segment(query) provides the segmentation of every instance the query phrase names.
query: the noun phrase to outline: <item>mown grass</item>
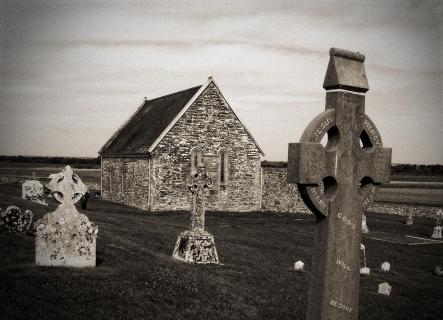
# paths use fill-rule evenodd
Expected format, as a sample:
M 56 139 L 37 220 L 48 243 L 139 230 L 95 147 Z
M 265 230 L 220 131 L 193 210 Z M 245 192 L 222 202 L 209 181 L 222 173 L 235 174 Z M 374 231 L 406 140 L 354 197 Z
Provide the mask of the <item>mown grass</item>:
M 263 213 L 207 213 L 207 228 L 214 236 L 222 265 L 214 266 L 189 265 L 173 260 L 171 254 L 178 235 L 189 226 L 189 214 L 185 212 L 146 213 L 138 210 L 90 197 L 90 209 L 85 212 L 99 227 L 97 246 L 97 267 L 92 269 L 54 268 L 34 266 L 34 236 L 0 235 L 0 314 L 3 319 L 304 319 L 306 310 L 308 283 L 312 252 L 314 218 L 310 215 Z M 443 279 L 432 274 L 432 269 L 443 262 L 443 244 L 409 246 L 365 239 L 368 265 L 372 275 L 361 278 L 360 305 L 360 319 L 441 319 Z M 369 215 L 368 222 L 370 230 L 422 236 L 431 232 L 434 220 L 416 218 L 413 227 L 404 226 L 402 218 L 376 215 Z M 0 190 L 0 207 L 15 204 L 23 209 L 31 208 L 38 218 L 57 206 L 53 200 L 48 208 L 20 199 L 20 187 L 1 185 Z M 378 284 L 386 280 L 394 287 L 390 297 L 381 296 L 376 293 Z M 305 262 L 306 272 L 297 273 L 290 270 L 297 259 Z M 391 262 L 391 272 L 383 273 L 377 270 L 383 261 Z

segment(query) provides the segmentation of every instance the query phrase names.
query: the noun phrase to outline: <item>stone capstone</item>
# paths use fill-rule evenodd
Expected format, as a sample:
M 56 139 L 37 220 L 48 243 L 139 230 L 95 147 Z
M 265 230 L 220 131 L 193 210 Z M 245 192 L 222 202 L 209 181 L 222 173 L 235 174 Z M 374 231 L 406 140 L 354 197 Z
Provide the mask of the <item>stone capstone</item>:
M 23 214 L 18 207 L 14 206 L 8 206 L 5 211 L 0 211 L 0 233 L 7 234 L 22 234 L 27 232 L 32 222 L 33 214 L 30 210 L 26 210 Z

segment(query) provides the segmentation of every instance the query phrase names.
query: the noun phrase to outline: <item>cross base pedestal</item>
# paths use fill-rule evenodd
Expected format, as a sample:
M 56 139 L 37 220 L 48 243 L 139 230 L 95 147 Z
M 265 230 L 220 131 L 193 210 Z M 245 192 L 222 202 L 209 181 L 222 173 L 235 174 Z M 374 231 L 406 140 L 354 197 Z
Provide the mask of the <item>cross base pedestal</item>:
M 187 230 L 180 234 L 177 240 L 173 253 L 173 258 L 186 262 L 201 264 L 218 264 L 219 262 L 218 256 L 213 235 L 204 230 Z

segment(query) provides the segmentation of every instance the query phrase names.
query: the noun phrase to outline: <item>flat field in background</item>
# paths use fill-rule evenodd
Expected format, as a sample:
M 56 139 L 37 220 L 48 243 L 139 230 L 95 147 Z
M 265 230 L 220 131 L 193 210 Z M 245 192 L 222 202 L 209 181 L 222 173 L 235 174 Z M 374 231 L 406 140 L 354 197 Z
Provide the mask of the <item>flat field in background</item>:
M 0 314 L 2 319 L 216 319 L 304 319 L 311 263 L 314 222 L 314 216 L 298 214 L 254 213 L 207 213 L 207 230 L 213 234 L 222 265 L 191 265 L 172 260 L 171 255 L 178 235 L 189 227 L 189 212 L 149 213 L 91 197 L 88 211 L 83 211 L 99 228 L 97 243 L 97 267 L 90 269 L 35 267 L 34 262 L 34 236 L 0 235 Z M 370 235 L 384 233 L 428 238 L 435 224 L 435 220 L 416 218 L 412 226 L 403 225 L 404 218 L 384 215 L 370 214 L 367 219 L 371 233 L 363 239 L 371 274 L 361 278 L 360 303 L 360 320 L 440 319 L 443 311 L 443 278 L 435 276 L 432 271 L 435 266 L 443 263 L 443 244 L 408 245 L 369 239 Z M 20 199 L 20 186 L 0 185 L 0 208 L 13 204 L 32 210 L 38 218 L 55 209 L 57 204 L 50 198 L 49 208 Z M 386 281 L 393 287 L 391 297 L 377 295 L 378 284 Z M 290 270 L 297 259 L 305 262 L 305 272 L 299 273 Z M 380 272 L 379 267 L 383 261 L 390 261 L 391 271 L 387 273 Z
M 376 201 L 395 203 L 401 203 L 432 206 L 443 206 L 443 176 L 409 176 L 395 175 L 391 177 L 392 182 L 379 188 L 379 191 L 376 196 Z M 22 163 L 4 162 L 0 162 L 0 176 L 19 176 L 31 179 L 33 171 L 42 182 L 52 173 L 60 172 L 64 165 Z M 100 186 L 100 166 L 92 166 L 88 169 L 76 169 L 74 166 L 74 171 L 80 176 L 83 181 L 89 185 Z

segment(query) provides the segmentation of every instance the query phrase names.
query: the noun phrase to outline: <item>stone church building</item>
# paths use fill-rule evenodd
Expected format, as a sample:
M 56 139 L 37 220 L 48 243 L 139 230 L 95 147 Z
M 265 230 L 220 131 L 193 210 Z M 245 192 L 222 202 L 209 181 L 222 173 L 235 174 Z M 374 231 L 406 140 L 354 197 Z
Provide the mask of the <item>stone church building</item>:
M 213 79 L 209 78 L 205 84 L 154 99 L 145 101 L 132 116 L 106 143 L 99 152 L 101 156 L 102 198 L 153 211 L 164 210 L 188 210 L 190 198 L 186 182 L 190 174 L 194 172 L 199 164 L 204 164 L 208 173 L 213 178 L 213 186 L 210 191 L 207 206 L 208 210 L 239 211 L 257 211 L 261 209 L 262 181 L 261 158 L 264 154 L 251 134 L 237 116 L 220 91 Z

